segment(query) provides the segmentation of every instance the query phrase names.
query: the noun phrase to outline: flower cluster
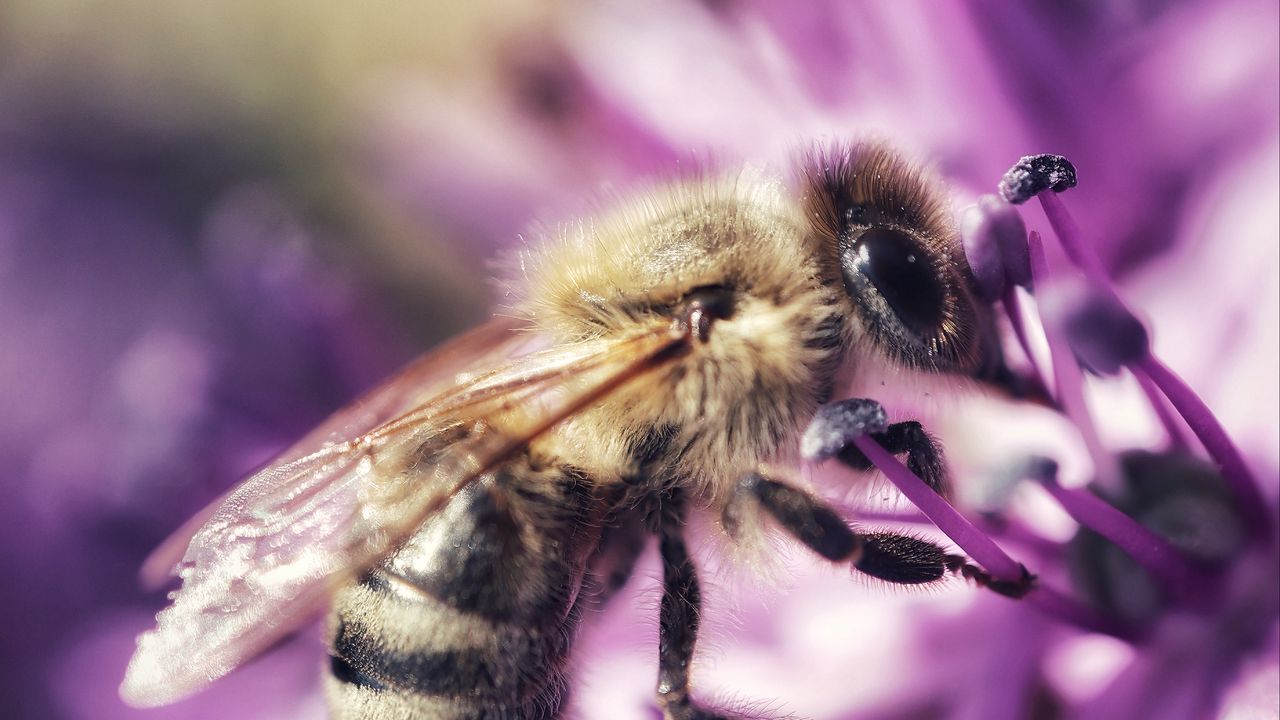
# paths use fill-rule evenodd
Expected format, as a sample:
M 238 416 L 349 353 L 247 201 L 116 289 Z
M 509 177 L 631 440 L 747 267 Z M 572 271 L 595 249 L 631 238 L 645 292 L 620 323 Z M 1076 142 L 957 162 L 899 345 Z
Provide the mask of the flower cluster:
M 1020 676 L 1022 707 L 1037 697 L 1038 711 L 1066 717 L 1203 717 L 1215 714 L 1246 661 L 1260 652 L 1274 653 L 1280 598 L 1276 571 L 1280 558 L 1273 504 L 1221 424 L 1196 394 L 1152 353 L 1145 326 L 1124 305 L 1104 266 L 1082 237 L 1064 202 L 1056 194 L 1076 185 L 1075 168 L 1062 156 L 1026 156 L 1001 180 L 1001 198 L 985 197 L 967 213 L 964 240 L 971 264 L 988 298 L 999 298 L 1038 389 L 1049 385 L 1049 375 L 1037 369 L 1035 345 L 1024 325 L 1022 292 L 1051 296 L 1067 284 L 1082 284 L 1066 299 L 1034 305 L 1047 342 L 1053 388 L 1045 402 L 1069 418 L 1091 455 L 1094 477 L 1087 488 L 1063 487 L 1053 458 L 1029 457 L 1020 469 L 1027 480 L 1039 483 L 1080 529 L 1060 545 L 1039 537 L 1036 570 L 1046 577 L 1034 579 L 996 543 L 1015 522 L 1006 509 L 987 509 L 982 530 L 858 427 L 853 432 L 857 446 L 930 521 L 987 571 L 981 583 L 1014 597 L 1075 631 L 1118 638 L 1144 653 L 1115 682 L 1086 702 L 1074 703 L 1045 689 L 1042 671 Z M 1110 455 L 1100 442 L 1083 395 L 1081 366 L 1104 376 L 1127 370 L 1137 379 L 1167 435 L 1162 447 Z M 1039 233 L 1028 234 L 1014 206 L 1038 197 L 1065 254 L 1079 274 L 1050 267 Z M 1200 441 L 1212 462 L 1200 459 L 1189 446 L 1185 427 Z M 1262 710 L 1275 696 L 1266 694 L 1236 701 Z M 1048 650 L 1050 638 L 1027 635 L 1020 642 Z M 824 413 L 814 421 L 820 434 L 832 419 Z M 1002 710 L 1009 716 L 1022 716 L 1017 700 Z M 1054 578 L 1067 578 L 1068 591 L 1051 584 Z M 1189 666 L 1188 657 L 1209 661 Z

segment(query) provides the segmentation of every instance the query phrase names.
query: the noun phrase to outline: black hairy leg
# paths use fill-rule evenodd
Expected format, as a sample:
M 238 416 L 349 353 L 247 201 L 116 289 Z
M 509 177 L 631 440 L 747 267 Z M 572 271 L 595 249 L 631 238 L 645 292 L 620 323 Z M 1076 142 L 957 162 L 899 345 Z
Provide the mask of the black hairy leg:
M 852 528 L 827 504 L 805 492 L 753 473 L 739 483 L 736 497 L 729 508 L 742 507 L 737 503 L 754 501 L 786 531 L 821 556 L 834 562 L 848 562 L 859 572 L 891 583 L 907 585 L 932 583 L 942 579 L 948 572 L 957 574 L 980 586 L 1009 597 L 1022 597 L 1031 587 L 1031 576 L 1027 574 L 1024 582 L 1010 583 L 998 581 L 963 556 L 950 553 L 932 542 L 909 535 L 883 531 L 863 533 Z M 726 516 L 726 523 L 731 526 L 735 521 Z
M 678 493 L 673 491 L 664 500 L 658 514 L 657 530 L 663 566 L 663 593 L 660 606 L 659 667 L 657 697 L 666 720 L 728 720 L 729 716 L 701 707 L 692 700 L 690 690 L 690 668 L 700 621 L 701 595 L 696 569 L 690 557 L 683 537 L 684 523 L 684 508 Z
M 946 497 L 950 492 L 945 463 L 940 445 L 917 421 L 906 421 L 889 424 L 883 408 L 878 402 L 868 399 L 850 399 L 823 406 L 805 433 L 802 450 L 807 459 L 820 460 L 835 456 L 846 464 L 858 470 L 871 470 L 874 464 L 851 442 L 854 437 L 869 436 L 894 455 L 905 455 L 907 467 L 938 493 Z
M 949 505 L 946 499 L 946 471 L 939 445 L 915 422 L 888 424 L 885 409 L 873 399 L 848 399 L 821 406 L 802 437 L 801 455 L 809 461 L 821 461 L 833 457 L 856 469 L 867 469 L 874 465 L 855 443 L 866 436 L 892 454 L 908 454 L 907 469 L 941 497 L 919 496 L 914 500 L 919 505 L 920 501 L 938 500 L 940 506 L 934 508 L 939 517 L 948 517 L 943 507 Z M 943 567 L 997 593 L 1015 598 L 1025 596 L 1034 587 L 1035 577 L 1019 564 L 1016 579 L 998 578 L 970 562 L 965 557 L 941 553 Z M 914 563 L 933 569 L 940 556 L 923 548 L 932 544 L 908 536 L 882 536 L 873 552 L 895 567 Z M 960 526 L 947 520 L 954 525 L 951 531 L 941 528 L 954 539 Z M 945 507 L 961 524 L 966 523 L 953 508 Z
M 622 523 L 603 527 L 600 545 L 589 561 L 583 591 L 597 608 L 603 608 L 616 593 L 624 587 L 631 577 L 635 564 L 644 550 L 648 534 L 643 519 L 634 515 Z

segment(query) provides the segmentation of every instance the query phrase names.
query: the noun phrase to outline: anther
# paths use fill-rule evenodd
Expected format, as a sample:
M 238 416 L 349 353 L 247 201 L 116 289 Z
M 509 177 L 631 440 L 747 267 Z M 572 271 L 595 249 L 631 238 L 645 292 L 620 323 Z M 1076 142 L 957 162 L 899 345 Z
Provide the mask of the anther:
M 880 403 L 863 399 L 849 399 L 820 407 L 801 438 L 801 454 L 804 459 L 813 462 L 820 462 L 836 455 L 848 446 L 853 438 L 883 431 L 888 425 L 887 414 Z
M 966 210 L 961 221 L 961 235 L 967 259 L 976 279 L 981 296 L 989 302 L 1000 300 L 1009 285 L 1031 286 L 1031 273 L 1026 228 L 1020 214 L 1012 205 L 993 195 L 983 195 L 977 203 Z
M 1065 156 L 1051 154 L 1023 156 L 1002 178 L 998 187 L 1001 197 L 1013 204 L 1023 204 L 1045 190 L 1060 192 L 1076 186 L 1077 182 L 1076 168 Z
M 1100 375 L 1115 375 L 1123 368 L 1141 362 L 1150 352 L 1149 336 L 1143 323 L 1109 290 L 1090 287 L 1076 292 L 1057 303 L 1046 302 L 1043 309 L 1047 312 L 1060 311 L 1062 316 L 1060 320 L 1066 341 L 1080 362 L 1087 368 Z

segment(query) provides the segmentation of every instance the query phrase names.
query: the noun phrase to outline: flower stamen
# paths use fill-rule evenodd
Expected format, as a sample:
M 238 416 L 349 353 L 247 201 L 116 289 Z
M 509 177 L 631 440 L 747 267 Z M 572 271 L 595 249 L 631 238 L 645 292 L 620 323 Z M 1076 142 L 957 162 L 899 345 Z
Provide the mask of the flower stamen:
M 1238 449 L 1214 414 L 1193 390 L 1151 352 L 1145 341 L 1139 353 L 1122 352 L 1121 363 L 1136 376 L 1153 408 L 1175 443 L 1181 442 L 1181 434 L 1175 431 L 1166 410 L 1151 391 L 1152 386 L 1167 398 L 1221 469 L 1224 482 L 1231 488 L 1244 518 L 1257 537 L 1269 538 L 1273 521 L 1255 478 Z M 1062 201 L 1055 194 L 1076 185 L 1075 169 L 1065 157 L 1053 155 L 1024 156 L 1001 180 L 1001 193 L 1013 204 L 1024 203 L 1032 197 L 1038 197 L 1047 218 L 1069 260 L 1106 296 L 1121 310 L 1123 305 L 1107 271 L 1095 251 L 1083 240 L 1078 226 Z M 1113 460 L 1107 461 L 1093 424 L 1084 405 L 1080 370 L 1077 364 L 1066 360 L 1059 328 L 1042 314 L 1060 401 L 1069 419 L 1078 426 L 1097 469 L 1099 485 L 1105 489 L 1115 489 L 1119 466 Z M 1034 283 L 1041 286 L 1049 276 L 1049 268 L 1038 233 L 1032 232 L 1028 239 Z
M 1174 597 L 1194 603 L 1203 598 L 1204 590 L 1213 586 L 1207 574 L 1194 566 L 1176 547 L 1129 516 L 1089 491 L 1064 487 L 1057 480 L 1056 466 L 1049 472 L 1039 473 L 1035 478 L 1069 515 L 1081 525 L 1094 531 L 1124 551 L 1161 581 Z
M 1005 289 L 1002 299 L 1002 305 L 1016 339 L 1028 362 L 1033 376 L 1042 389 L 1047 383 L 1046 376 L 1040 365 L 1032 346 L 1017 287 L 1011 285 Z
M 1132 628 L 1122 625 L 1115 620 L 1099 613 L 1090 607 L 1052 587 L 1040 584 L 1023 599 L 1045 614 L 1067 624 L 1092 632 L 1106 634 L 1120 639 L 1132 641 L 1138 639 L 1138 633 Z
M 1170 407 L 1167 399 L 1160 391 L 1146 374 L 1142 372 L 1134 372 L 1134 378 L 1146 397 L 1158 420 L 1164 429 L 1168 439 L 1170 452 L 1187 452 L 1190 445 L 1185 433 L 1185 427 L 1179 423 Z
M 1081 369 L 1072 356 L 1062 330 L 1054 318 L 1041 313 L 1042 324 L 1049 351 L 1057 398 L 1066 416 L 1077 428 L 1093 463 L 1098 485 L 1113 490 L 1119 488 L 1121 475 L 1118 462 L 1104 447 L 1086 404 L 1083 391 L 1083 378 Z M 1039 288 L 1050 284 L 1050 270 L 1039 233 L 1032 231 L 1028 238 L 1033 280 Z
M 852 442 L 876 468 L 880 470 L 933 524 L 974 560 L 990 573 L 993 579 L 1004 582 L 1022 582 L 1026 573 L 1025 568 L 1006 553 L 988 536 L 979 529 L 874 439 L 865 434 L 853 438 Z
M 1244 460 L 1240 451 L 1212 412 L 1188 385 L 1153 354 L 1149 354 L 1145 359 L 1130 367 L 1131 372 L 1150 383 L 1160 390 L 1184 419 L 1222 471 L 1222 478 L 1235 496 L 1238 508 L 1255 535 L 1264 539 L 1269 536 L 1272 520 L 1266 509 L 1268 505 L 1261 493 L 1256 479 Z

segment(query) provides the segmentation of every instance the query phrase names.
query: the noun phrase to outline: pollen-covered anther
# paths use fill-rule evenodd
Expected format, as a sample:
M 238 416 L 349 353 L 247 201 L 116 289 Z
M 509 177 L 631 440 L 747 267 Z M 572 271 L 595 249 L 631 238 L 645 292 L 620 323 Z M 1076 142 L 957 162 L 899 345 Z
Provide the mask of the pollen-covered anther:
M 1000 195 L 1010 203 L 1017 205 L 1024 203 L 1044 191 L 1062 192 L 1077 185 L 1076 168 L 1065 156 L 1050 154 L 1023 156 L 1002 178 L 998 187 Z
M 988 194 L 979 198 L 976 204 L 966 209 L 962 217 L 960 230 L 966 257 L 975 277 L 981 297 L 990 302 L 999 300 L 1010 285 L 1031 286 L 1031 271 L 1025 224 L 1017 209 L 997 196 Z
M 852 439 L 885 430 L 888 424 L 887 415 L 882 405 L 874 401 L 863 399 L 852 399 L 833 403 L 820 407 L 804 433 L 800 444 L 801 456 L 809 462 L 819 462 L 833 457 L 849 445 Z
M 1150 354 L 1150 339 L 1145 326 L 1124 304 L 1115 294 L 1104 289 L 1091 287 L 1077 292 L 1058 303 L 1047 303 L 1046 312 L 1061 312 L 1060 322 L 1067 342 L 1082 365 L 1099 375 L 1115 375 L 1123 368 L 1137 364 Z

